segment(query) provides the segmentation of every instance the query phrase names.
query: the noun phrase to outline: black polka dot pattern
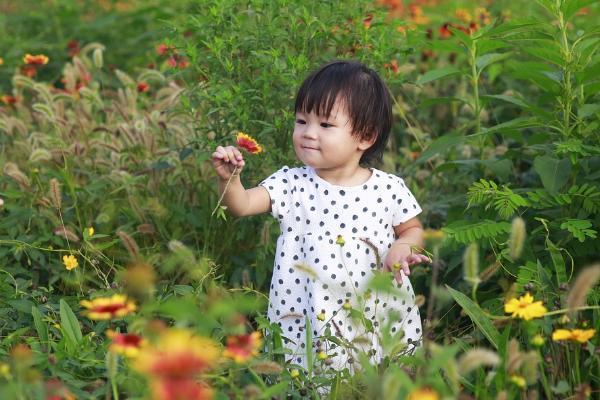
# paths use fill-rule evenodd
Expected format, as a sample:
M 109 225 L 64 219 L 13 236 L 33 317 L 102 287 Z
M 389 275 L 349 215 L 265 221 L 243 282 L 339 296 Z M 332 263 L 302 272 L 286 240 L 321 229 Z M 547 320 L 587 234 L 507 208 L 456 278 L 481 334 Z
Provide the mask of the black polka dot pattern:
M 318 176 L 312 167 L 290 168 L 285 166 L 262 182 L 271 199 L 271 214 L 279 221 L 282 232 L 277 242 L 277 249 L 269 299 L 268 318 L 281 327 L 285 345 L 294 352 L 286 357 L 287 361 L 306 367 L 305 318 L 309 318 L 315 338 L 324 335 L 326 330 L 351 342 L 361 336 L 359 348 L 371 354 L 374 363 L 383 356 L 376 332 L 385 326 L 411 349 L 419 345 L 422 331 L 419 311 L 414 302 L 415 295 L 409 280 L 405 278 L 401 285 L 394 283 L 396 291 L 392 293 L 373 293 L 366 296 L 365 291 L 375 271 L 382 266 L 376 266 L 375 248 L 383 260 L 394 239 L 394 227 L 412 218 L 421 212 L 421 208 L 402 179 L 373 168 L 371 178 L 361 185 L 346 187 L 331 184 Z M 335 344 L 327 342 L 323 345 L 332 360 L 330 367 L 338 370 L 347 367 L 349 358 L 358 359 L 350 349 L 334 348 Z M 374 328 L 371 332 L 349 316 L 352 308 L 361 309 Z M 341 235 L 344 242 L 342 247 L 338 239 Z

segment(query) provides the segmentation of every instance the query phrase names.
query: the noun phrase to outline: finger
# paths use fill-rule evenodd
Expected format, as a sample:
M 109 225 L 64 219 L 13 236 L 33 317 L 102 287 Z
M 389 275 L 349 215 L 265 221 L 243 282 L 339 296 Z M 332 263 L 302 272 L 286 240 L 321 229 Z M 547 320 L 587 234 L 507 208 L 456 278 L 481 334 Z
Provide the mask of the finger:
M 405 260 L 401 262 L 401 266 L 402 270 L 403 271 L 405 275 L 409 276 L 410 274 L 410 269 L 407 261 Z
M 396 271 L 395 270 L 394 275 L 396 280 L 398 284 L 401 284 L 403 279 L 402 278 L 402 271 L 400 270 Z
M 243 161 L 243 156 L 239 149 L 235 148 L 234 147 L 233 151 L 236 159 L 241 161 L 242 159 Z

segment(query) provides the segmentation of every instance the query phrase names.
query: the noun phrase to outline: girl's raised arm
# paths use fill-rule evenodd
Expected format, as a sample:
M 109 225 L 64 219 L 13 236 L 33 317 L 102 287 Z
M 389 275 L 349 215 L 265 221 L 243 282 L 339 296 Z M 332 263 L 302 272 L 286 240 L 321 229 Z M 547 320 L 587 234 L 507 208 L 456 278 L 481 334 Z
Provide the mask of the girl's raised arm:
M 223 195 L 222 204 L 226 206 L 230 213 L 235 216 L 246 216 L 259 214 L 271 211 L 271 206 L 270 197 L 267 190 L 263 187 L 258 186 L 247 190 L 242 185 L 239 175 L 245 164 L 242 153 L 235 146 L 229 146 L 225 147 L 219 146 L 212 155 L 212 162 L 219 180 L 219 193 Z

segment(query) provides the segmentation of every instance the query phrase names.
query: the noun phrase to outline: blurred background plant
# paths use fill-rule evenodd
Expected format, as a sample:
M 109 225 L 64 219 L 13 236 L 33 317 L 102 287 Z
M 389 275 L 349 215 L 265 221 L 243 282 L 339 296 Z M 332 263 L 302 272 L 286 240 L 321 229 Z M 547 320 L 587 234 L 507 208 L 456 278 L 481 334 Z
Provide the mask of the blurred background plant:
M 422 0 L 407 2 L 350 0 L 340 7 L 324 2 L 206 0 L 201 2 L 62 1 L 3 3 L 0 28 L 0 261 L 0 398 L 220 398 L 321 397 L 342 398 L 587 398 L 600 391 L 597 339 L 599 297 L 597 255 L 600 200 L 599 77 L 598 2 L 578 0 L 541 0 L 536 3 Z M 376 367 L 360 355 L 351 371 L 327 372 L 329 354 L 317 352 L 308 370 L 283 364 L 282 333 L 264 318 L 278 224 L 266 215 L 236 221 L 223 212 L 211 215 L 219 197 L 208 158 L 216 145 L 233 143 L 238 131 L 248 132 L 265 151 L 249 158 L 242 179 L 251 186 L 282 165 L 297 165 L 290 144 L 295 89 L 309 70 L 333 58 L 358 58 L 381 73 L 393 92 L 396 123 L 381 169 L 403 176 L 422 205 L 427 244 L 435 263 L 415 268 L 412 277 L 424 320 L 424 344 L 416 356 L 406 356 L 395 344 L 398 335 L 382 332 L 392 354 Z M 330 332 L 307 340 L 312 349 L 336 338 Z M 371 287 L 386 290 L 385 278 Z M 346 310 L 360 320 L 362 310 Z

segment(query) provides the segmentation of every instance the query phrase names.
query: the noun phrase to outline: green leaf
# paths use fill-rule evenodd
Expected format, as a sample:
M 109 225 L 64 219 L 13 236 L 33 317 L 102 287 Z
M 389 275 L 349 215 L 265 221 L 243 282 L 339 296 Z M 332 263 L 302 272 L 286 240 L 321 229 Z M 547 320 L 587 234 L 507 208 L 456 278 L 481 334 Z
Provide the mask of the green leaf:
M 500 334 L 491 321 L 484 313 L 478 305 L 462 293 L 451 288 L 450 286 L 446 285 L 446 287 L 454 299 L 463 309 L 484 335 L 492 344 L 497 350 L 499 345 Z
M 39 338 L 42 343 L 48 343 L 48 328 L 43 319 L 38 307 L 34 305 L 31 308 L 31 313 L 33 317 L 35 327 Z
M 561 8 L 563 15 L 564 20 L 567 21 L 574 15 L 582 8 L 594 3 L 599 0 L 564 0 L 562 3 Z
M 492 64 L 505 59 L 509 57 L 513 53 L 509 52 L 504 53 L 493 53 L 485 54 L 481 56 L 476 58 L 476 65 L 479 70 L 480 71 L 484 69 L 488 66 Z
M 550 239 L 546 239 L 546 247 L 550 254 L 553 264 L 554 264 L 557 281 L 558 286 L 564 283 L 568 282 L 565 263 L 560 250 Z
M 60 313 L 61 329 L 65 336 L 68 342 L 75 347 L 77 346 L 82 339 L 82 335 L 80 325 L 75 315 L 70 307 L 64 299 L 60 299 Z
M 440 69 L 432 70 L 427 72 L 418 78 L 416 82 L 417 85 L 422 85 L 429 82 L 443 78 L 461 73 L 461 71 L 454 67 L 448 67 Z
M 310 320 L 307 315 L 305 318 L 305 332 L 306 354 L 306 358 L 308 370 L 309 377 L 312 377 L 313 361 L 313 349 L 312 334 L 313 334 Z
M 489 238 L 510 232 L 511 224 L 505 221 L 498 222 L 490 220 L 484 220 L 475 222 L 460 220 L 451 223 L 441 229 L 446 233 L 449 238 L 457 242 L 465 244 L 484 238 Z
M 534 159 L 534 168 L 540 177 L 543 185 L 550 193 L 556 193 L 567 183 L 570 177 L 571 169 L 571 162 L 567 159 L 557 159 L 550 156 L 539 156 Z
M 415 162 L 419 164 L 426 161 L 430 158 L 440 153 L 444 154 L 444 153 L 453 148 L 464 140 L 464 136 L 448 135 L 444 135 L 431 142 L 427 148 L 422 152 L 420 156 Z
M 582 119 L 589 117 L 595 114 L 596 113 L 600 112 L 600 104 L 585 104 L 579 108 L 578 111 L 578 116 L 581 120 Z

